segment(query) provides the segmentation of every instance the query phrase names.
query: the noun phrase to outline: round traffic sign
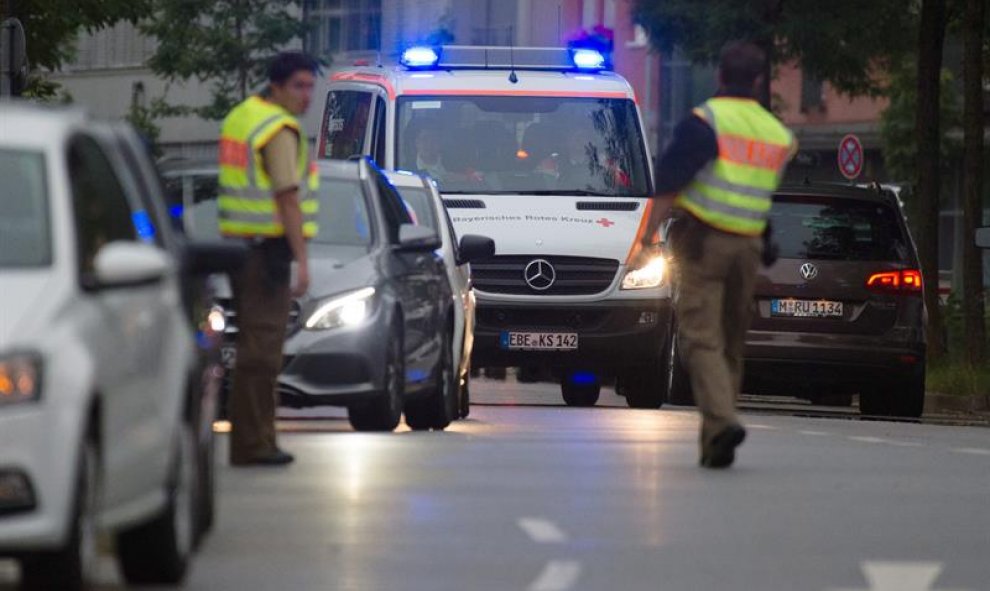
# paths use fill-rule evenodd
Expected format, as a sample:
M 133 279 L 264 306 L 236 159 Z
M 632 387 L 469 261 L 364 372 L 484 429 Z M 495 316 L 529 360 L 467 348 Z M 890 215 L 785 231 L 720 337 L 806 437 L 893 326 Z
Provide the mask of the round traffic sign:
M 850 134 L 842 138 L 839 145 L 838 154 L 838 164 L 840 172 L 844 177 L 850 180 L 856 179 L 862 172 L 864 161 L 864 154 L 862 145 L 857 136 Z

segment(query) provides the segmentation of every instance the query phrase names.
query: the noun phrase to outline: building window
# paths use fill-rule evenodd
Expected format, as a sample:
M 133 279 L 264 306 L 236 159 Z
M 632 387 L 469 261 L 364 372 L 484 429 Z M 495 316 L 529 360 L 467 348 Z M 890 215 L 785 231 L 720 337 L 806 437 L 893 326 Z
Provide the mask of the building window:
M 307 0 L 304 7 L 306 21 L 314 24 L 307 39 L 307 51 L 319 56 L 332 56 L 341 52 L 354 51 L 381 50 L 381 25 L 382 15 L 381 0 Z
M 813 111 L 823 111 L 825 107 L 824 96 L 824 88 L 823 81 L 802 71 L 801 110 L 801 112 L 807 113 Z

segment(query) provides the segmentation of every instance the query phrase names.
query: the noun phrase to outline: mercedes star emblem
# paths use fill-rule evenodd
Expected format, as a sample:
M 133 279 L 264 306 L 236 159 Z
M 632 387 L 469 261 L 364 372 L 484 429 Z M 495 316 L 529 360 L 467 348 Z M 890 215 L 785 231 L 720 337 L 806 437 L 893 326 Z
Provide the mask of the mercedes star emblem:
M 556 279 L 556 272 L 550 262 L 544 259 L 534 259 L 524 268 L 524 279 L 529 286 L 534 290 L 539 291 L 544 291 L 550 288 L 554 283 Z
M 818 276 L 818 270 L 816 266 L 810 263 L 804 263 L 800 268 L 800 273 L 802 277 L 806 280 L 812 280 Z

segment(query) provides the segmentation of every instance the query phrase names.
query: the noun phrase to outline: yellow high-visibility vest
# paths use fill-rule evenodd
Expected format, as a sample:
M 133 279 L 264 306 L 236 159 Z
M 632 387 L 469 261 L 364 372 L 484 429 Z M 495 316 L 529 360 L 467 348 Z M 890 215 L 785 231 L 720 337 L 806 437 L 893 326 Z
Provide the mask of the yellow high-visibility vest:
M 298 164 L 300 183 L 299 196 L 303 219 L 303 235 L 309 239 L 318 233 L 317 219 L 319 204 L 317 192 L 319 179 L 315 164 L 309 160 L 307 138 L 298 120 L 283 108 L 258 96 L 252 96 L 235 107 L 223 121 L 219 150 L 219 185 L 218 208 L 219 229 L 222 235 L 236 237 L 278 237 L 286 234 L 277 209 L 271 180 L 263 166 L 261 149 L 283 128 L 293 129 L 299 136 Z
M 772 203 L 772 195 L 779 185 L 786 166 L 795 151 L 796 145 L 793 133 L 755 100 L 730 97 L 716 97 L 693 110 L 694 114 L 708 123 L 715 132 L 718 144 L 718 157 L 707 165 L 676 198 L 675 205 L 687 211 L 703 222 L 717 229 L 740 235 L 757 236 L 763 233 Z

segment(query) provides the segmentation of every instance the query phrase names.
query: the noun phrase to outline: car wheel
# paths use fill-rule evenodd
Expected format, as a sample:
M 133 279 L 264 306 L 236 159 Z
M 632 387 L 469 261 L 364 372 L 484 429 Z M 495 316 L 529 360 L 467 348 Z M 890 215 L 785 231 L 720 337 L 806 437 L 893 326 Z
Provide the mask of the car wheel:
M 564 376 L 561 381 L 561 392 L 566 405 L 576 407 L 591 407 L 596 404 L 600 395 L 601 385 L 598 381 L 588 384 L 575 384 L 568 376 Z
M 643 409 L 656 409 L 661 407 L 666 400 L 669 383 L 667 372 L 668 364 L 664 361 L 647 367 L 638 369 L 622 375 L 619 382 L 622 388 L 628 407 Z
M 386 350 L 384 391 L 373 400 L 352 405 L 348 410 L 349 422 L 356 431 L 393 431 L 398 425 L 402 416 L 405 385 L 405 365 L 402 332 L 399 328 L 392 328 Z
M 892 399 L 889 403 L 895 416 L 907 418 L 920 418 L 924 410 L 925 388 L 925 371 L 923 367 L 913 375 L 904 380 L 898 390 L 892 393 Z
M 668 380 L 667 399 L 671 404 L 683 406 L 691 406 L 695 404 L 689 376 L 683 361 L 679 353 L 678 338 L 675 332 L 671 342 L 667 359 L 667 376 Z
M 50 589 L 71 590 L 84 589 L 94 578 L 99 559 L 97 538 L 96 509 L 100 492 L 98 455 L 95 435 L 87 437 L 79 456 L 73 515 L 67 542 L 56 551 L 35 553 L 24 557 L 21 562 L 22 574 L 22 584 L 25 589 Z
M 860 395 L 860 412 L 864 415 L 900 417 L 905 418 L 921 418 L 924 408 L 925 386 L 925 372 L 923 368 L 904 378 L 890 380 L 869 389 Z
M 191 556 L 195 539 L 196 523 L 197 493 L 200 488 L 198 476 L 197 448 L 193 424 L 183 421 L 167 492 L 168 501 L 164 512 L 150 521 L 122 532 L 117 537 L 117 545 L 121 568 L 125 579 L 132 584 L 177 584 L 183 579 Z
M 412 430 L 427 430 L 431 429 L 442 431 L 455 419 L 459 412 L 457 396 L 458 392 L 449 332 L 445 330 L 441 345 L 441 353 L 436 371 L 438 379 L 436 387 L 430 390 L 427 396 L 408 401 L 405 406 L 406 423 Z

